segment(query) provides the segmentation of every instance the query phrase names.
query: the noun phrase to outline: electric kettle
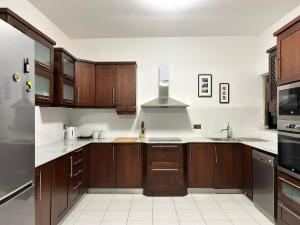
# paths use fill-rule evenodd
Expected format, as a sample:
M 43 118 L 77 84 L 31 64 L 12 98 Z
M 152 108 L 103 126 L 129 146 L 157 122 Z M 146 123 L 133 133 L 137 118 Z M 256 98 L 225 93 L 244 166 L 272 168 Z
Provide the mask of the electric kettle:
M 77 137 L 77 128 L 75 127 L 68 127 L 66 130 L 66 139 L 73 140 L 71 139 L 76 139 Z

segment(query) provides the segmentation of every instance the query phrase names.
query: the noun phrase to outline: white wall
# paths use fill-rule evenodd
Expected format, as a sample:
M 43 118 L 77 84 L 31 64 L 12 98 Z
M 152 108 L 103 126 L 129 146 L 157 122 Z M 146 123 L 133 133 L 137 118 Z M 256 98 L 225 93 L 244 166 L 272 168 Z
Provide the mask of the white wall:
M 145 120 L 148 135 L 183 136 L 194 135 L 198 136 L 219 135 L 219 130 L 226 126 L 227 120 L 231 123 L 237 135 L 243 135 L 241 129 L 252 130 L 257 129 L 262 123 L 260 116 L 262 104 L 260 77 L 254 77 L 256 70 L 256 36 L 242 36 L 240 37 L 195 37 L 173 38 L 148 38 L 72 40 L 75 55 L 81 58 L 100 61 L 137 61 L 138 66 L 137 81 L 137 106 L 158 96 L 158 69 L 161 64 L 169 65 L 170 72 L 170 96 L 191 105 L 187 110 L 169 109 L 151 109 L 139 111 L 137 117 L 131 116 L 117 116 L 114 110 L 89 109 L 73 110 L 71 114 L 71 124 L 80 128 L 81 132 L 85 135 L 89 134 L 93 129 L 104 129 L 108 131 L 107 136 L 123 136 L 136 135 L 139 130 L 140 121 Z M 198 98 L 197 93 L 197 81 L 199 73 L 211 73 L 213 77 L 213 98 Z M 221 82 L 229 82 L 231 90 L 231 101 L 229 105 L 219 105 L 219 89 L 217 85 Z M 203 129 L 199 131 L 191 129 L 194 123 L 202 123 Z
M 268 55 L 266 54 L 266 50 L 276 45 L 276 37 L 273 37 L 273 33 L 295 18 L 300 15 L 300 5 L 286 15 L 284 16 L 263 32 L 257 37 L 258 54 L 257 57 L 258 61 L 257 70 L 257 75 L 259 75 L 268 72 Z

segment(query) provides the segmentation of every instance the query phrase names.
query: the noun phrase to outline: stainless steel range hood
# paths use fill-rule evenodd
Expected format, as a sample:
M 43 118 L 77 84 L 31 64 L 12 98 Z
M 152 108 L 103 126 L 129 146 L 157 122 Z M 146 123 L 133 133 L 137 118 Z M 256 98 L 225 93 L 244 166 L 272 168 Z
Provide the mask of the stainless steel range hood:
M 159 89 L 159 97 L 153 100 L 148 102 L 141 105 L 142 108 L 185 108 L 189 106 L 189 105 L 169 97 L 169 74 L 168 67 L 162 66 L 159 69 L 159 83 L 158 81 Z

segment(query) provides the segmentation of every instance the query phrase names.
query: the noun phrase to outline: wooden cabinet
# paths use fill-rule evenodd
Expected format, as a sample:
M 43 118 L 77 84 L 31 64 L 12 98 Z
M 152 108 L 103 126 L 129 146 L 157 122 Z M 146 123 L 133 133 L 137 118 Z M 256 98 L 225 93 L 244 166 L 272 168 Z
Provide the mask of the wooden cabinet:
M 148 144 L 146 151 L 146 165 L 144 182 L 144 194 L 152 196 L 175 196 L 186 195 L 187 191 L 186 182 L 185 155 L 184 146 L 180 144 L 176 144 L 172 145 L 168 144 L 158 144 L 152 145 Z
M 116 187 L 121 188 L 142 188 L 142 152 L 139 144 L 131 143 L 127 143 L 129 144 L 123 143 L 125 144 L 118 144 L 116 145 L 117 153 L 117 158 L 116 181 Z
M 300 225 L 300 213 L 296 213 L 293 208 L 292 208 L 287 204 L 279 200 L 278 202 L 277 211 L 277 225 Z
M 95 87 L 96 93 L 96 106 L 99 107 L 114 107 L 115 105 L 115 84 L 116 70 L 116 66 L 111 64 L 106 64 L 108 65 L 96 65 L 96 80 L 95 78 L 96 84 L 96 89 Z
M 54 66 L 55 84 L 54 89 L 55 93 L 54 100 L 55 105 L 62 106 L 74 106 L 75 102 L 75 57 L 73 56 L 64 49 L 60 48 L 56 48 L 55 51 L 55 61 Z
M 274 36 L 277 36 L 277 48 L 278 70 L 278 81 L 279 85 L 295 82 L 300 80 L 300 15 L 298 17 L 274 33 Z
M 79 61 L 75 63 L 75 85 L 77 94 L 76 99 L 76 106 L 83 107 L 94 107 L 95 105 L 95 64 L 87 62 L 86 62 Z
M 117 113 L 122 114 L 127 114 L 136 113 L 136 64 L 134 63 L 135 64 L 130 64 L 116 65 L 116 104 L 115 102 L 116 106 Z
M 69 193 L 69 182 L 71 163 L 71 155 L 67 155 L 63 156 L 55 160 L 54 161 L 54 167 L 53 188 L 53 201 L 52 208 L 54 215 L 54 222 L 56 225 L 67 212 L 69 208 L 68 191 Z
M 242 153 L 240 144 L 215 144 L 215 154 L 214 177 L 214 188 L 219 189 L 242 189 Z
M 189 144 L 187 163 L 188 167 L 188 187 L 193 188 L 213 188 L 214 166 L 214 145 L 212 144 Z
M 90 145 L 89 154 L 89 187 L 92 188 L 111 188 L 115 187 L 116 175 L 116 150 L 114 145 L 112 144 L 92 144 Z
M 38 167 L 35 171 L 36 176 L 35 183 L 35 194 L 36 198 L 35 203 L 35 217 L 36 225 L 51 225 L 51 209 L 52 187 L 52 162 L 51 162 Z
M 246 145 L 242 145 L 242 162 L 243 176 L 242 174 L 243 180 L 243 190 L 245 195 L 251 200 L 253 199 L 253 183 L 252 164 L 252 147 Z

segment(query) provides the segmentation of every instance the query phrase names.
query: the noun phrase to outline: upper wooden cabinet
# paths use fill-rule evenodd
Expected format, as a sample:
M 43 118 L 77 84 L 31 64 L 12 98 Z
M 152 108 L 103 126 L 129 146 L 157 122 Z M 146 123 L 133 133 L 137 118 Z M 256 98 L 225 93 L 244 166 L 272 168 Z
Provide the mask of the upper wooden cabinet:
M 115 101 L 117 113 L 121 114 L 125 114 L 136 113 L 136 64 L 134 63 L 135 64 L 130 64 L 116 65 L 116 97 Z
M 188 184 L 190 188 L 213 188 L 213 182 L 214 160 L 214 145 L 210 144 L 191 144 L 189 145 L 187 161 L 188 169 Z
M 73 106 L 75 103 L 75 57 L 73 56 L 65 50 L 61 48 L 56 48 L 55 51 L 55 59 L 54 68 L 55 82 L 54 91 L 56 94 L 54 98 L 55 105 L 69 106 Z
M 75 64 L 75 77 L 76 99 L 76 106 L 85 107 L 94 107 L 95 105 L 95 64 L 87 62 L 79 61 L 78 60 Z
M 95 78 L 96 83 L 95 94 L 96 94 L 95 99 L 96 97 L 96 106 L 99 107 L 114 107 L 115 105 L 115 100 L 116 92 L 115 94 L 116 87 L 115 83 L 116 71 L 116 65 L 108 64 L 106 65 L 96 65 L 96 80 Z
M 277 77 L 279 85 L 290 83 L 297 81 L 300 81 L 300 15 L 298 17 L 274 33 L 274 36 L 277 36 L 277 60 L 278 72 Z

